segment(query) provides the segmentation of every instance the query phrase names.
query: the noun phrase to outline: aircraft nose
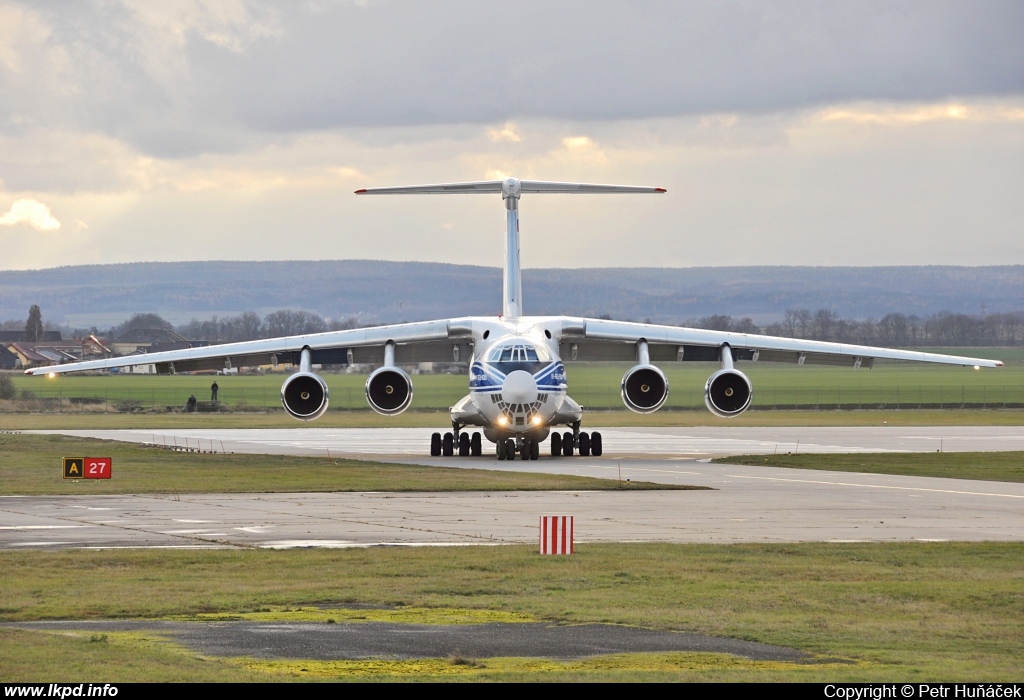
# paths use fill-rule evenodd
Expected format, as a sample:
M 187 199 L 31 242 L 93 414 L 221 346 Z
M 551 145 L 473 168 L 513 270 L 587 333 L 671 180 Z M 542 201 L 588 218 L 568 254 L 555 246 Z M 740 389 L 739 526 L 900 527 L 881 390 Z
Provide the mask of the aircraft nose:
M 508 403 L 532 403 L 537 400 L 537 385 L 535 379 L 529 372 L 522 370 L 515 370 L 507 375 L 503 383 L 502 394 L 503 400 Z

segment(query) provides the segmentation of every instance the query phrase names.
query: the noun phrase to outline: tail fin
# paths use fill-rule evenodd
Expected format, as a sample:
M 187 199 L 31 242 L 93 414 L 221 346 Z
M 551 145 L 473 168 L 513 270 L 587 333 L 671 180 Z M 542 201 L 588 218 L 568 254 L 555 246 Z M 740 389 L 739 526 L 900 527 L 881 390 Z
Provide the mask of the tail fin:
M 355 194 L 464 194 L 501 193 L 507 208 L 505 254 L 503 284 L 503 300 L 504 318 L 517 319 L 522 313 L 521 292 L 521 276 L 518 215 L 518 201 L 522 193 L 601 194 L 610 193 L 665 193 L 665 188 L 652 187 L 535 181 L 507 178 L 503 180 L 362 189 L 356 190 Z

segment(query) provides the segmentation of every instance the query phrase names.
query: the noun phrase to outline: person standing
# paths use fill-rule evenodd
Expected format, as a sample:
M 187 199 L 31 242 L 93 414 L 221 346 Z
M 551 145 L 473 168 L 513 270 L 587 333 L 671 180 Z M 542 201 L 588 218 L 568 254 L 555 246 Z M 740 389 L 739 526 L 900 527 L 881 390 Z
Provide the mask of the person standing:
M 211 401 L 218 401 L 218 392 L 219 388 L 217 383 L 215 380 L 211 386 Z

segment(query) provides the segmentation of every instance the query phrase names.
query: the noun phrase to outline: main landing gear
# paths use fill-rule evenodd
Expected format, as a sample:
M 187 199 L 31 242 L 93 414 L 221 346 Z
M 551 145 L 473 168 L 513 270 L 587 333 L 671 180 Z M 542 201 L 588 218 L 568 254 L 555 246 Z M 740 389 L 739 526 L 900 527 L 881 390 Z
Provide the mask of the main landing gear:
M 580 432 L 578 422 L 573 425 L 573 430 L 562 433 L 554 432 L 550 433 L 550 447 L 552 456 L 571 456 L 575 453 L 581 456 L 601 456 L 603 452 L 602 435 L 598 432 Z M 460 431 L 463 426 L 454 423 L 452 432 L 440 433 L 433 433 L 431 437 L 430 454 L 435 457 L 468 456 L 479 457 L 482 452 L 482 441 L 480 432 L 469 434 Z M 514 460 L 518 457 L 522 460 L 538 460 L 540 452 L 540 441 L 522 436 L 500 440 L 495 445 L 497 460 Z
M 603 444 L 601 432 L 580 432 L 578 422 L 572 432 L 559 433 L 553 432 L 550 437 L 551 456 L 555 457 L 560 456 L 573 456 L 574 450 L 581 456 L 601 456 L 603 452 Z
M 444 456 L 449 457 L 456 454 L 461 457 L 470 456 L 480 456 L 482 452 L 482 438 L 479 432 L 468 434 L 460 431 L 461 426 L 453 424 L 453 431 L 444 433 L 432 433 L 430 451 L 431 456 Z

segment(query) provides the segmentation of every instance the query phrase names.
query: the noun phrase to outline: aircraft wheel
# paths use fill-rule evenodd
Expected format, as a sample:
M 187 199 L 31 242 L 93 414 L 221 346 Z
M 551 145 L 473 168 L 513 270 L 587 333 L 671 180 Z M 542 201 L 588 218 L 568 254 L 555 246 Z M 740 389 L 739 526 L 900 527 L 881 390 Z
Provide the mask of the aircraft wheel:
M 531 440 L 529 444 L 529 454 L 530 460 L 535 460 L 539 459 L 539 441 L 535 440 Z
M 579 435 L 579 439 L 578 452 L 580 456 L 590 456 L 590 435 L 586 432 L 581 432 Z
M 440 433 L 433 433 L 431 436 L 430 455 L 434 457 L 441 456 L 442 450 L 442 441 Z
M 442 438 L 442 456 L 449 457 L 453 455 L 454 447 L 454 438 L 452 432 L 446 432 Z
M 505 456 L 506 460 L 514 460 L 516 455 L 515 443 L 512 439 L 505 440 Z
M 560 433 L 556 432 L 552 432 L 550 439 L 550 445 L 551 455 L 556 457 L 561 455 L 562 451 L 562 437 Z
M 525 461 L 530 459 L 531 449 L 531 440 L 527 439 L 523 443 L 520 455 L 520 458 Z
M 591 435 L 591 455 L 597 457 L 601 456 L 603 453 L 602 437 L 600 432 L 593 432 Z
M 562 452 L 563 456 L 572 456 L 574 447 L 573 438 L 573 434 L 569 432 L 565 432 L 562 436 Z
M 506 444 L 504 440 L 498 440 L 496 443 L 496 449 L 497 459 L 500 461 L 505 459 L 505 450 Z
M 460 457 L 465 457 L 470 455 L 470 436 L 466 433 L 460 433 L 458 447 Z
M 482 451 L 481 434 L 477 432 L 472 434 L 470 443 L 470 447 L 471 455 L 475 457 L 479 457 L 481 455 Z

